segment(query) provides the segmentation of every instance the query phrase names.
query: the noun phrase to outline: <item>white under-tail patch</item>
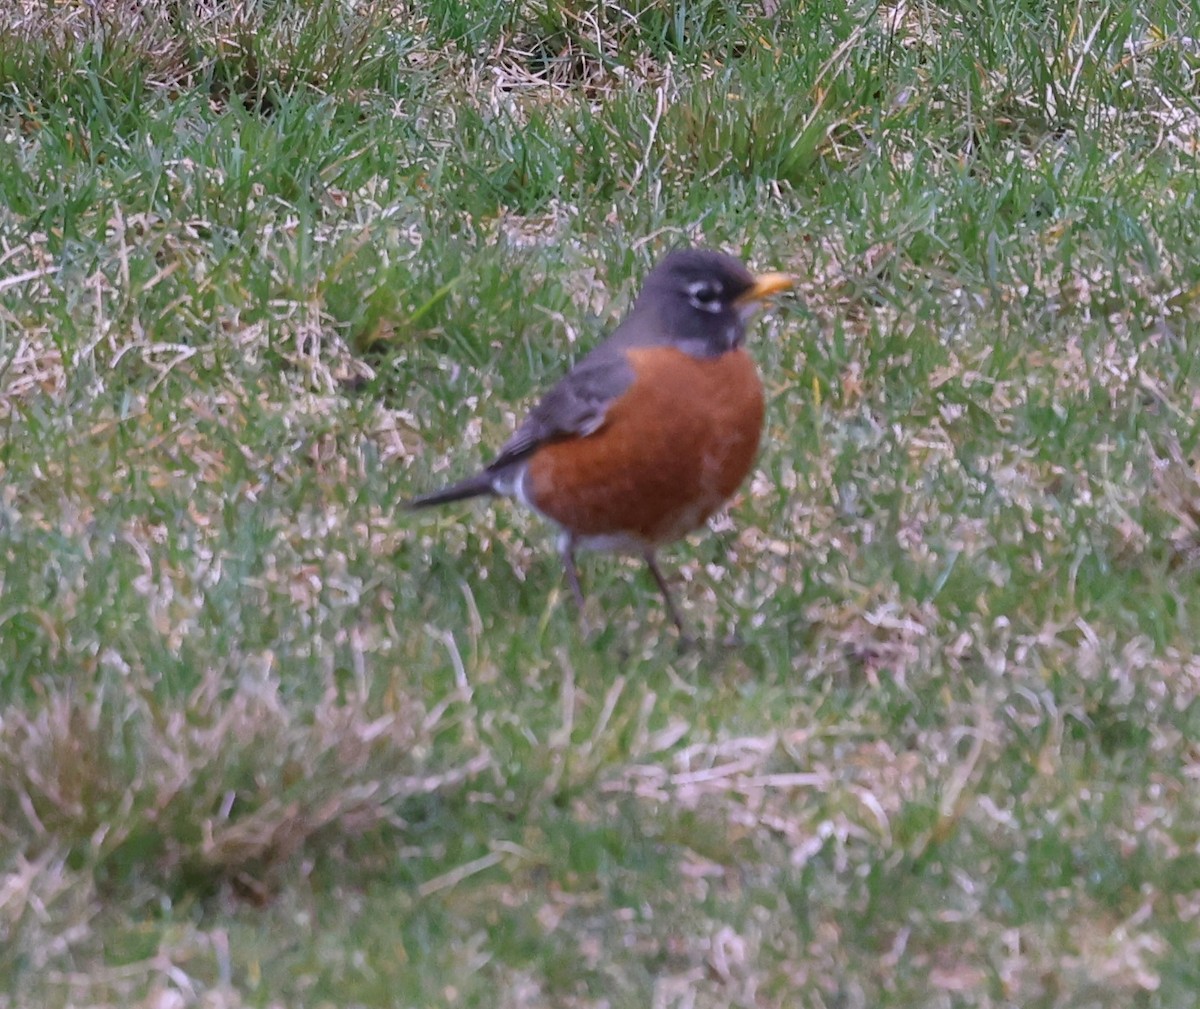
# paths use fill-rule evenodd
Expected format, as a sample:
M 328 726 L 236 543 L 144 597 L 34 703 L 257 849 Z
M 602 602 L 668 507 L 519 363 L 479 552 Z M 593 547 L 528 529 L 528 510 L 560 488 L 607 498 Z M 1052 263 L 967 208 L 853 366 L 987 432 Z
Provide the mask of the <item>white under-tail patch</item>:
M 527 507 L 534 508 L 528 497 L 526 485 L 528 468 L 525 464 L 515 469 L 509 469 L 496 476 L 491 486 L 496 494 L 507 497 L 514 497 Z

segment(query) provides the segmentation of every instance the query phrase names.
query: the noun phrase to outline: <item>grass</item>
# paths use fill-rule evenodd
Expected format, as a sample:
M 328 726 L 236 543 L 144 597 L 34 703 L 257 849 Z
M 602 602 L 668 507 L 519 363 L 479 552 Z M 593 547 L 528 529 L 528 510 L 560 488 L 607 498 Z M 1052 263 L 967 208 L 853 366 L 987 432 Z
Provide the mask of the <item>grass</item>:
M 23 1 L 0 13 L 0 801 L 0 1006 L 1188 1006 L 1200 986 L 1197 614 L 1200 610 L 1196 307 L 1200 283 L 1196 10 L 1186 5 L 1015 0 L 867 5 L 638 4 L 209 2 L 67 5 Z M 481 462 L 509 433 L 522 406 L 615 323 L 656 258 L 692 240 L 801 276 L 800 290 L 751 335 L 769 393 L 768 429 L 756 474 L 714 530 L 670 552 L 684 612 L 710 644 L 681 655 L 649 581 L 633 563 L 588 557 L 583 573 L 598 634 L 581 637 L 544 524 L 505 504 L 406 516 L 397 503 Z

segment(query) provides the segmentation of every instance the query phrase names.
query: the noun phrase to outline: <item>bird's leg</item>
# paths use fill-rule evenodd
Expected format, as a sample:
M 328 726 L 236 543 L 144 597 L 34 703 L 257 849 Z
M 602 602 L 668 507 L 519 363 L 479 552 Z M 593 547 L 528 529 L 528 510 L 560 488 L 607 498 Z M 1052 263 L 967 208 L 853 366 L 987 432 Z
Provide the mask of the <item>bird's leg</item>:
M 584 633 L 588 634 L 588 628 L 585 611 L 585 601 L 578 576 L 575 558 L 575 543 L 573 537 L 564 534 L 560 541 L 560 553 L 568 584 L 575 599 Z
M 669 615 L 684 642 L 690 642 L 691 639 L 673 600 L 668 584 L 658 566 L 653 551 L 644 552 L 644 558 L 655 581 L 663 597 Z

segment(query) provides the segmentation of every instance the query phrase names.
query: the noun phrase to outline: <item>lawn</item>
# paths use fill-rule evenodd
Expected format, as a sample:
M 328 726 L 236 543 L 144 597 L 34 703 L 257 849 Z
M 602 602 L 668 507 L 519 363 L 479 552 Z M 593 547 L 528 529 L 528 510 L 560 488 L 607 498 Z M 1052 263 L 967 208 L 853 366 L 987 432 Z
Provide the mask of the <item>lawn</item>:
M 636 0 L 626 7 L 546 0 L 7 0 L 0 17 L 0 1007 L 870 1007 L 1188 1007 L 1200 993 L 1200 8 L 1157 0 L 902 0 L 894 4 Z M 593 633 L 582 634 L 546 523 L 504 501 L 406 513 L 403 500 L 470 472 L 507 438 L 526 406 L 620 319 L 652 263 L 682 244 L 712 245 L 800 282 L 749 335 L 768 393 L 767 427 L 756 471 L 726 513 L 661 558 L 700 646 L 682 650 L 650 579 L 636 561 L 589 555 L 581 565 Z

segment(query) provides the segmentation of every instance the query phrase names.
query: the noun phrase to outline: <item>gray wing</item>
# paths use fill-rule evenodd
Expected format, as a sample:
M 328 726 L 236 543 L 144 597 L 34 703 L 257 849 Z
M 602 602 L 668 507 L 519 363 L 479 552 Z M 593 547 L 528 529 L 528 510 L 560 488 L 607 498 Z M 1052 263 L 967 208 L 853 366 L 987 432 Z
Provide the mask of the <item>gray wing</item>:
M 569 437 L 584 437 L 598 430 L 604 423 L 609 407 L 634 381 L 634 370 L 621 352 L 594 353 L 586 357 L 539 401 L 486 469 L 493 473 L 521 460 L 546 443 Z

